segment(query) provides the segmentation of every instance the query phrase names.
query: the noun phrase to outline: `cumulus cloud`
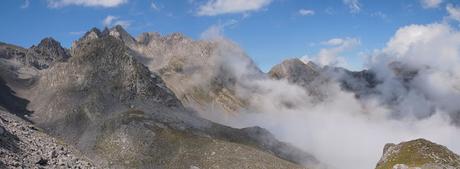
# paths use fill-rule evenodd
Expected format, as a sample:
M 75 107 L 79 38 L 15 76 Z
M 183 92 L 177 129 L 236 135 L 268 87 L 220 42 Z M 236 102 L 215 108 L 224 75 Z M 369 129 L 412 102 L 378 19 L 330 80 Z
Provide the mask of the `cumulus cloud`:
M 447 12 L 448 10 L 449 16 L 447 16 L 451 19 L 458 21 L 460 21 L 460 7 L 457 7 L 451 4 L 448 4 L 446 7 Z
M 303 16 L 308 16 L 316 14 L 315 13 L 315 11 L 314 10 L 304 9 L 300 9 L 298 12 L 299 14 Z
M 343 3 L 348 6 L 348 9 L 349 7 L 351 13 L 359 13 L 361 10 L 361 5 L 359 1 L 360 0 L 343 0 Z
M 199 7 L 198 13 L 196 13 L 200 16 L 212 16 L 224 14 L 239 13 L 254 11 L 260 10 L 261 9 L 269 5 L 272 1 L 273 0 L 253 0 L 249 1 L 245 0 L 209 0 L 208 2 Z
M 435 8 L 439 7 L 442 2 L 444 1 L 442 0 L 420 0 L 420 2 L 423 8 Z
M 105 7 L 107 8 L 112 7 L 116 7 L 123 4 L 128 2 L 128 0 L 47 0 L 48 4 L 49 7 L 53 8 L 57 8 L 74 5 L 76 6 L 95 7 Z
M 106 27 L 111 27 L 116 25 L 120 25 L 126 29 L 130 26 L 131 22 L 131 21 L 126 20 L 122 20 L 118 17 L 116 16 L 108 15 L 102 22 L 102 24 Z

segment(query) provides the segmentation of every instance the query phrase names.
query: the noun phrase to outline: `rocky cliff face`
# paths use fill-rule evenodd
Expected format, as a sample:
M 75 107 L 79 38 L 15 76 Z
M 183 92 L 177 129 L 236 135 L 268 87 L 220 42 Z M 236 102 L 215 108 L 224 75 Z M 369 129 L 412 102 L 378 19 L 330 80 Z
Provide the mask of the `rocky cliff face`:
M 146 61 L 150 70 L 157 72 L 164 79 L 166 84 L 176 95 L 186 107 L 190 107 L 201 113 L 213 113 L 220 112 L 229 115 L 234 115 L 247 105 L 245 98 L 238 97 L 235 91 L 237 87 L 241 86 L 236 79 L 240 78 L 231 70 L 225 65 L 231 62 L 220 57 L 222 53 L 227 51 L 222 51 L 222 45 L 228 45 L 228 42 L 208 41 L 201 40 L 195 41 L 179 33 L 175 33 L 167 36 L 161 36 L 157 33 L 144 33 L 138 37 L 135 43 L 127 42 L 128 46 L 141 55 L 140 59 Z M 243 67 L 253 70 L 254 74 L 258 74 L 262 76 L 261 72 L 244 53 L 233 53 L 231 57 L 237 57 L 238 60 L 242 60 L 251 63 Z M 110 32 L 117 32 L 117 30 L 113 30 Z
M 393 144 L 387 144 L 384 149 L 382 157 L 378 163 L 375 169 L 453 169 L 460 168 L 460 156 L 452 152 L 445 147 L 431 142 L 427 140 L 421 139 L 409 141 L 407 142 L 403 142 L 397 145 Z

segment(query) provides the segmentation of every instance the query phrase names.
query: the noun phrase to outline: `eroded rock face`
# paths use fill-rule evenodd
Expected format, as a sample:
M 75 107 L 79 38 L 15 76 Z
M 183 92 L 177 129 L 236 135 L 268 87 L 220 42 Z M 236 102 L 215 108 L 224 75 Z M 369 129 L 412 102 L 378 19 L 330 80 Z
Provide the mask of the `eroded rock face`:
M 460 168 L 460 156 L 454 153 L 445 147 L 431 142 L 427 140 L 421 139 L 409 141 L 407 142 L 403 142 L 397 145 L 393 144 L 389 144 L 385 145 L 384 151 L 382 157 L 378 163 L 375 169 L 455 169 Z
M 247 106 L 247 99 L 237 96 L 236 88 L 243 86 L 237 82 L 239 77 L 232 68 L 227 67 L 233 60 L 226 60 L 219 56 L 231 54 L 231 58 L 244 61 L 247 65 L 241 64 L 241 69 L 247 69 L 253 71 L 255 76 L 263 76 L 263 74 L 244 53 L 240 52 L 228 51 L 223 50 L 222 45 L 227 45 L 231 47 L 232 45 L 226 42 L 209 41 L 201 40 L 194 41 L 180 33 L 176 33 L 166 36 L 161 36 L 157 33 L 144 33 L 138 37 L 136 43 L 127 43 L 130 48 L 140 54 L 142 59 L 148 66 L 151 71 L 158 72 L 160 76 L 164 79 L 166 84 L 176 95 L 186 107 L 189 107 L 201 113 L 221 113 L 229 115 L 234 115 Z

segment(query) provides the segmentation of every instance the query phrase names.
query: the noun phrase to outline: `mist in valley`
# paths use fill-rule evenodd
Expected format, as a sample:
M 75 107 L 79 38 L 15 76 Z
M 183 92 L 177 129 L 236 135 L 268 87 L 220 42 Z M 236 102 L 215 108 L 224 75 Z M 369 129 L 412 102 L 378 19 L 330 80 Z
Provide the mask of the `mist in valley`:
M 456 152 L 460 152 L 460 131 L 458 119 L 460 106 L 457 102 L 460 98 L 460 31 L 445 23 L 434 23 L 425 25 L 411 25 L 400 28 L 388 42 L 385 48 L 376 50 L 366 56 L 366 68 L 375 74 L 378 84 L 372 88 L 363 88 L 368 94 L 357 97 L 355 93 L 343 89 L 338 81 L 344 74 L 340 73 L 328 74 L 329 80 L 315 89 L 325 97 L 318 101 L 317 96 L 309 94 L 306 89 L 285 80 L 275 80 L 262 75 L 255 79 L 251 61 L 240 59 L 247 54 L 237 45 L 223 36 L 219 27 L 214 26 L 204 33 L 206 39 L 217 43 L 220 47 L 213 54 L 215 64 L 234 75 L 237 84 L 236 91 L 237 96 L 249 100 L 247 109 L 241 110 L 238 115 L 228 115 L 224 113 L 202 114 L 205 118 L 235 127 L 259 126 L 267 129 L 279 139 L 292 144 L 312 154 L 330 168 L 349 168 L 362 169 L 373 168 L 381 156 L 385 143 L 397 143 L 419 138 L 424 138 L 446 146 Z M 343 66 L 340 52 L 359 42 L 354 39 L 345 39 L 341 41 L 336 41 L 335 46 L 323 50 L 318 54 L 302 60 L 306 63 L 311 60 L 321 66 Z

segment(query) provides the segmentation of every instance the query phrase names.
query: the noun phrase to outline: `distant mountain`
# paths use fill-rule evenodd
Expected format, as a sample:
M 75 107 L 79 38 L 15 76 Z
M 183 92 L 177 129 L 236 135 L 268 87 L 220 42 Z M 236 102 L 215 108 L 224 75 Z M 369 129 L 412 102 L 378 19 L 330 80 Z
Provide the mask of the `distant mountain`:
M 420 139 L 410 141 L 401 143 L 396 145 L 394 144 L 389 144 L 385 145 L 384 151 L 382 157 L 378 163 L 376 169 L 439 169 L 455 169 L 460 168 L 460 156 L 454 153 L 445 147 L 431 142 L 427 140 Z
M 326 66 L 325 67 L 321 67 L 310 61 L 306 62 L 306 63 L 297 58 L 286 60 L 279 64 L 274 66 L 267 74 L 273 79 L 284 79 L 293 84 L 298 85 L 306 89 L 309 94 L 320 100 L 324 99 L 326 97 L 328 89 L 323 89 L 323 86 L 331 82 L 338 82 L 343 90 L 353 92 L 358 97 L 372 93 L 372 90 L 378 83 L 375 76 L 372 72 L 366 70 L 355 72 L 342 68 Z

